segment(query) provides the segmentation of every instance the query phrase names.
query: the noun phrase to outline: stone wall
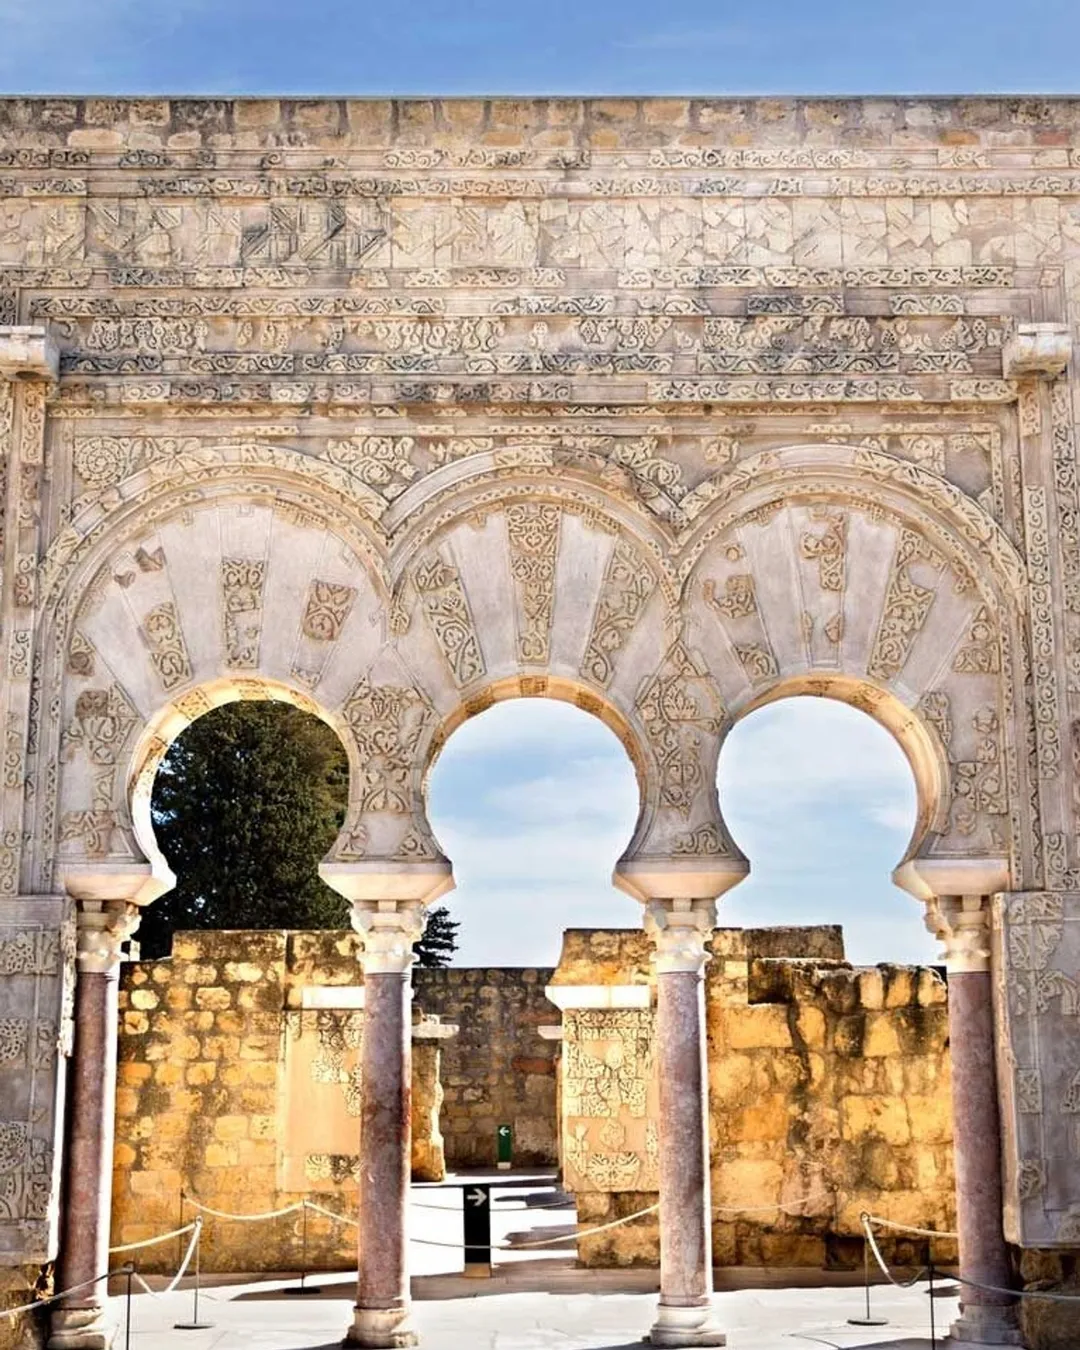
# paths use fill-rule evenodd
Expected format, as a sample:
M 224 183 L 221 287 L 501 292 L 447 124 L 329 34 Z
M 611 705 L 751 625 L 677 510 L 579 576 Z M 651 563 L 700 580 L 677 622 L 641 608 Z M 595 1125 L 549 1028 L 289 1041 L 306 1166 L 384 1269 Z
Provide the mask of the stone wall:
M 277 1210 L 305 1197 L 337 1213 L 356 1215 L 355 1153 L 359 1130 L 359 1053 L 362 1018 L 354 995 L 360 980 L 352 934 L 275 932 L 177 934 L 171 959 L 129 964 L 123 968 L 112 1224 L 113 1244 L 138 1241 L 175 1227 L 195 1213 L 181 1198 L 185 1192 L 215 1209 L 242 1214 Z M 292 1270 L 301 1268 L 300 1214 L 255 1225 L 206 1219 L 202 1269 L 220 1271 Z M 414 1173 L 436 1180 L 444 1172 L 439 1134 L 438 1040 L 420 1040 L 413 1062 Z M 354 1229 L 308 1213 L 309 1256 L 314 1265 L 347 1268 L 354 1259 Z M 143 1270 L 174 1270 L 178 1255 L 170 1245 L 138 1256 Z
M 123 968 L 113 1214 L 113 1242 L 137 1241 L 178 1225 L 183 1190 L 215 1209 L 242 1214 L 279 1209 L 305 1196 L 330 1209 L 354 1215 L 362 985 L 354 932 L 178 933 L 170 960 L 130 963 Z M 450 970 L 416 970 L 413 1070 L 413 1175 L 416 1180 L 441 1180 L 447 1166 L 494 1166 L 496 1125 L 511 1124 L 518 1166 L 553 1166 L 556 1155 L 555 1056 L 558 1046 L 539 1038 L 537 1026 L 558 1020 L 543 992 L 551 970 Z M 300 1216 L 291 1215 L 262 1226 L 207 1220 L 203 1252 L 204 1270 L 298 1269 Z M 309 1213 L 309 1250 L 315 1264 L 348 1265 L 353 1258 L 354 1231 Z M 174 1252 L 169 1248 L 139 1259 L 144 1269 L 175 1268 Z M 443 1039 L 447 1024 L 460 1026 L 459 1035 Z
M 858 1216 L 863 1209 L 904 1223 L 941 1230 L 954 1228 L 946 984 L 935 969 L 883 965 L 861 970 L 846 963 L 839 928 L 810 929 L 716 930 L 706 976 L 714 1260 L 717 1265 L 852 1267 L 863 1259 Z M 624 1006 L 564 1013 L 563 1143 L 567 1186 L 577 1194 L 579 1222 L 588 1226 L 635 1212 L 656 1202 L 652 1006 L 630 1006 L 643 985 L 652 989 L 647 938 L 640 932 L 567 931 L 554 985 L 607 987 Z M 655 1216 L 580 1243 L 580 1256 L 589 1265 L 655 1264 L 659 1256 Z M 945 1263 L 955 1255 L 951 1242 L 935 1243 L 934 1257 Z M 919 1256 L 906 1241 L 889 1244 L 901 1260 Z M 632 1061 L 648 1080 L 643 1086 L 624 1067 Z
M 423 1010 L 459 1027 L 457 1036 L 442 1043 L 442 1087 L 444 1096 L 441 1125 L 448 1168 L 492 1166 L 496 1162 L 495 1131 L 500 1122 L 512 1125 L 516 1167 L 553 1167 L 557 1158 L 556 1063 L 558 1044 L 541 1038 L 538 1027 L 558 1022 L 558 1013 L 545 996 L 545 987 L 554 973 L 549 969 L 465 969 L 415 970 L 416 998 Z

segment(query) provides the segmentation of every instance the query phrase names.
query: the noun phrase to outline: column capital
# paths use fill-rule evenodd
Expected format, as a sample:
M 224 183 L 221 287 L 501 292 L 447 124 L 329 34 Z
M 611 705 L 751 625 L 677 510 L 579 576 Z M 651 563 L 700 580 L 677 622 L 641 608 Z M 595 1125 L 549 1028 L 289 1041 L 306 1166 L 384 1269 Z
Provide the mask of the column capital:
M 353 902 L 351 912 L 351 925 L 364 941 L 359 957 L 365 975 L 409 972 L 414 960 L 413 946 L 423 934 L 427 916 L 427 907 L 419 901 L 398 902 L 393 900 L 377 901 L 358 900 Z
M 985 895 L 947 895 L 933 897 L 927 904 L 926 926 L 943 945 L 942 958 L 950 974 L 986 972 L 990 970 L 991 948 L 991 916 L 990 897 Z
M 113 974 L 119 969 L 122 944 L 131 937 L 140 922 L 141 914 L 138 906 L 123 900 L 110 901 L 79 901 L 76 913 L 77 937 L 76 954 L 77 966 L 80 973 Z
M 5 326 L 0 326 L 0 379 L 43 379 L 51 382 L 57 380 L 59 372 L 59 355 L 57 347 L 45 328 L 41 326 Z
M 645 906 L 644 925 L 655 946 L 655 966 L 658 974 L 681 972 L 700 973 L 709 959 L 707 944 L 715 926 L 716 906 L 712 898 L 653 900 Z

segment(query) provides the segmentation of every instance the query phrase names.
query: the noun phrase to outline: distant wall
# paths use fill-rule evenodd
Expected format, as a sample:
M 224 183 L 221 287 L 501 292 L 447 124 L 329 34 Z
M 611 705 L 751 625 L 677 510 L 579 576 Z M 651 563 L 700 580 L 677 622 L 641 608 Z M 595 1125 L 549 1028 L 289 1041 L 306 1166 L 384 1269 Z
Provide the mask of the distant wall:
M 448 1168 L 493 1166 L 496 1160 L 495 1133 L 498 1124 L 509 1123 L 513 1129 L 515 1166 L 554 1167 L 557 1156 L 556 1062 L 559 1044 L 540 1038 L 538 1027 L 559 1022 L 558 1010 L 545 998 L 545 988 L 554 973 L 551 969 L 445 969 L 415 970 L 416 1001 L 424 1010 L 460 1027 L 457 1036 L 442 1043 L 442 1105 L 441 1128 Z

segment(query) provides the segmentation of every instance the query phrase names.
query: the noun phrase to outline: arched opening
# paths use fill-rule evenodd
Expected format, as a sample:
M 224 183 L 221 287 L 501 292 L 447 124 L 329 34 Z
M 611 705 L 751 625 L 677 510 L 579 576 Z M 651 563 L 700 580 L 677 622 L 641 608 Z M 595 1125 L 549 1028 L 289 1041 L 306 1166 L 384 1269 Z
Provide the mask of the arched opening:
M 450 737 L 431 770 L 428 786 L 429 819 L 446 854 L 453 859 L 456 889 L 449 903 L 462 922 L 458 964 L 550 967 L 557 962 L 562 931 L 568 927 L 625 926 L 639 922 L 639 911 L 611 886 L 612 867 L 631 835 L 639 811 L 639 787 L 625 747 L 599 718 L 557 698 L 504 700 L 464 723 Z
M 275 700 L 235 700 L 202 714 L 173 740 L 156 770 L 148 809 L 156 843 L 176 878 L 175 886 L 145 911 L 138 936 L 144 958 L 169 956 L 173 932 L 191 929 L 323 929 L 348 927 L 348 904 L 319 878 L 318 865 L 335 840 L 344 818 L 348 801 L 349 765 L 343 744 L 328 723 L 291 703 Z
M 911 765 L 895 735 L 868 713 L 837 699 L 793 696 L 761 705 L 738 721 L 720 751 L 718 786 L 726 823 L 751 864 L 750 876 L 723 901 L 720 918 L 722 923 L 743 926 L 843 924 L 848 957 L 857 964 L 888 962 L 933 962 L 937 949 L 922 923 L 920 908 L 892 882 L 890 874 L 905 855 L 919 824 L 919 790 Z

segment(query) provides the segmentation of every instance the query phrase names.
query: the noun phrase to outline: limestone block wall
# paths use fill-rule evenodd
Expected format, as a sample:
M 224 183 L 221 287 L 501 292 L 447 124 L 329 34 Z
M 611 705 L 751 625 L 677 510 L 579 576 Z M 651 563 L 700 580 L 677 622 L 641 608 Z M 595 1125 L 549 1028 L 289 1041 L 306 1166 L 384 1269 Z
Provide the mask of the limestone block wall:
M 442 1092 L 441 1128 L 448 1168 L 491 1166 L 496 1162 L 495 1131 L 499 1123 L 509 1123 L 513 1129 L 515 1166 L 553 1167 L 557 1158 L 556 1059 L 559 1045 L 541 1038 L 538 1027 L 558 1022 L 558 1013 L 544 993 L 554 971 L 547 969 L 449 969 L 415 970 L 416 999 L 426 1012 L 440 1016 L 444 1022 L 458 1025 L 458 1035 L 442 1043 Z
M 185 1192 L 217 1210 L 250 1213 L 280 1209 L 306 1196 L 334 1212 L 356 1214 L 354 1163 L 359 1127 L 359 1053 L 362 1012 L 342 1006 L 360 983 L 352 933 L 294 934 L 275 932 L 177 934 L 171 959 L 127 964 L 122 978 L 112 1229 L 113 1244 L 143 1240 L 190 1219 L 195 1211 L 181 1200 Z M 301 1265 L 299 1213 L 265 1223 L 246 1224 L 206 1219 L 202 1269 L 217 1271 L 295 1270 Z M 444 1172 L 439 1128 L 438 1040 L 417 1041 L 413 1062 L 414 1173 L 435 1180 Z M 346 1267 L 354 1260 L 355 1230 L 308 1213 L 309 1258 L 315 1266 Z M 175 1270 L 177 1255 L 168 1245 L 139 1255 L 141 1270 Z
M 862 970 L 847 964 L 838 927 L 806 929 L 716 930 L 706 980 L 714 1262 L 719 1265 L 851 1267 L 863 1257 L 858 1215 L 864 1209 L 904 1223 L 943 1230 L 954 1228 L 946 987 L 935 969 L 883 965 Z M 654 1127 L 656 1066 L 652 1049 L 652 1008 L 643 1006 L 564 1013 L 563 1143 L 567 1186 L 577 1194 L 579 1223 L 590 1226 L 643 1209 L 656 1200 Z M 611 986 L 628 1003 L 636 987 L 652 985 L 646 937 L 637 931 L 599 933 L 568 931 L 555 983 Z M 580 1256 L 589 1265 L 655 1264 L 659 1256 L 655 1218 L 647 1218 L 580 1243 Z M 950 1243 L 935 1243 L 935 1258 L 944 1262 L 955 1256 Z M 915 1258 L 909 1244 L 897 1243 L 897 1258 Z

